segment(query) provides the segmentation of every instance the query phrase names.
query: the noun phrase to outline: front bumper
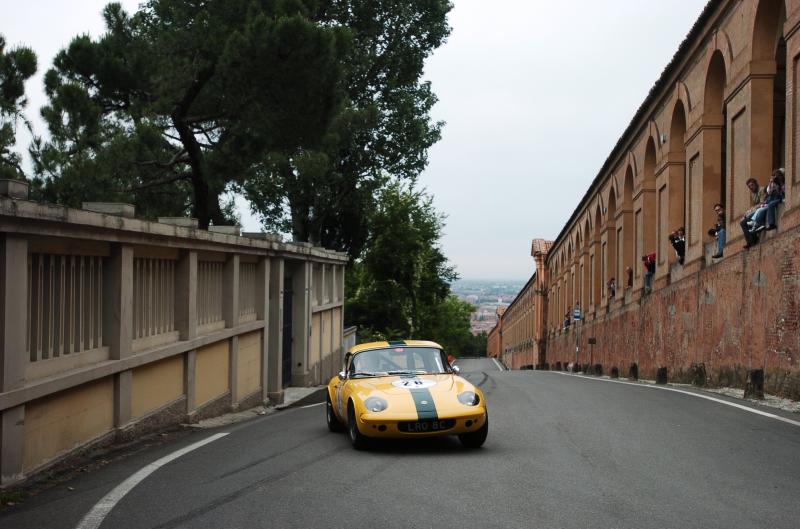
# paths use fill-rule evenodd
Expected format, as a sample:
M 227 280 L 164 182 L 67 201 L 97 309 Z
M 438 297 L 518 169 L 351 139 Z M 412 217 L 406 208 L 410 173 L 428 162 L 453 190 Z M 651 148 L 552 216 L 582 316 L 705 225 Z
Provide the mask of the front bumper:
M 454 425 L 446 429 L 431 429 L 415 431 L 404 431 L 398 426 L 402 423 L 429 423 L 433 420 L 420 420 L 415 416 L 393 416 L 389 414 L 377 413 L 364 413 L 359 417 L 357 422 L 359 430 L 365 436 L 375 438 L 393 438 L 430 437 L 470 433 L 480 429 L 486 423 L 486 408 L 478 408 L 472 413 L 466 413 L 455 416 L 441 416 L 435 419 L 439 424 L 452 421 Z

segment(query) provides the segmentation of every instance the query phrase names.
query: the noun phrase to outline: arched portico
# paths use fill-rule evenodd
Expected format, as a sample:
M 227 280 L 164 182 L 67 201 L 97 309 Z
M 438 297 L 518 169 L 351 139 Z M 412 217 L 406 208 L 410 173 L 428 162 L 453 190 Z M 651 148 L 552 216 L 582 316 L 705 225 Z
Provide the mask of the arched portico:
M 592 257 L 591 261 L 592 265 L 592 291 L 593 307 L 600 306 L 602 298 L 603 280 L 601 258 L 602 260 L 602 217 L 599 203 L 595 207 L 593 233 L 592 231 Z
M 658 183 L 658 199 L 659 223 L 657 237 L 657 265 L 656 276 L 660 277 L 669 273 L 669 266 L 677 259 L 669 244 L 668 236 L 672 231 L 685 226 L 685 218 L 686 196 L 685 190 L 686 172 L 686 161 L 685 140 L 687 119 L 685 106 L 682 99 L 678 99 L 673 107 L 669 137 L 669 151 L 667 155 L 667 160 L 662 177 Z
M 742 171 L 735 164 L 731 180 L 733 189 L 728 190 L 733 199 L 733 216 L 740 214 L 748 207 L 748 197 L 745 187 L 745 180 L 750 177 L 756 178 L 761 185 L 765 185 L 774 168 L 785 167 L 786 155 L 786 131 L 787 127 L 786 112 L 786 75 L 787 51 L 783 28 L 786 21 L 786 9 L 784 0 L 758 0 L 753 23 L 749 89 L 750 146 L 748 172 Z M 740 132 L 736 123 L 731 123 L 732 133 Z M 743 122 L 740 127 L 747 126 Z
M 603 285 L 606 286 L 613 277 L 619 285 L 618 279 L 615 274 L 617 268 L 616 263 L 616 257 L 617 253 L 616 244 L 616 191 L 612 185 L 609 191 L 607 202 L 606 220 L 604 230 L 602 235 L 603 271 Z M 608 303 L 608 289 L 603 287 L 603 297 Z
M 702 146 L 702 178 L 698 181 L 693 181 L 691 193 L 692 223 L 688 228 L 687 243 L 689 260 L 702 256 L 702 244 L 697 244 L 702 241 L 706 231 L 715 224 L 716 215 L 712 207 L 717 203 L 726 204 L 726 190 L 728 186 L 726 181 L 727 131 L 727 113 L 725 103 L 725 88 L 727 84 L 727 70 L 724 57 L 721 51 L 717 50 L 712 54 L 707 71 L 704 93 L 702 122 L 700 131 Z
M 634 253 L 635 264 L 634 268 L 635 288 L 639 289 L 643 287 L 643 278 L 644 272 L 641 263 L 641 257 L 656 250 L 656 236 L 658 224 L 656 201 L 656 148 L 653 133 L 648 138 L 645 150 L 644 162 L 642 168 L 640 191 L 636 199 L 634 219 L 636 238 L 636 249 Z
M 633 167 L 630 163 L 626 169 L 623 184 L 623 190 L 621 206 L 616 214 L 617 220 L 617 235 L 618 253 L 617 280 L 618 286 L 622 289 L 627 287 L 627 275 L 626 271 L 628 267 L 634 268 L 634 239 L 635 241 L 633 222 L 633 203 L 634 171 Z

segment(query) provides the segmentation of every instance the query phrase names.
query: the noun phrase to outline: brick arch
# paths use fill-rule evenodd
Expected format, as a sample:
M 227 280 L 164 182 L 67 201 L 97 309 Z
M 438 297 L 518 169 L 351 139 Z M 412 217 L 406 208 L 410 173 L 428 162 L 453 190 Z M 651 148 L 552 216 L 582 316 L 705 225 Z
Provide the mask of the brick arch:
M 617 195 L 615 187 L 613 185 L 609 187 L 606 201 L 607 205 L 605 228 L 605 233 L 606 239 L 605 244 L 605 248 L 602 252 L 602 267 L 604 271 L 603 276 L 602 283 L 605 284 L 612 278 L 617 279 L 616 274 L 617 265 L 616 258 L 617 254 L 616 233 L 616 223 Z M 603 289 L 604 295 L 606 295 L 605 289 Z
M 774 60 L 776 48 L 779 41 L 779 37 L 782 33 L 781 22 L 785 18 L 787 10 L 784 0 L 757 0 L 751 35 L 751 61 L 769 61 Z
M 632 170 L 632 174 L 635 181 L 635 178 L 638 173 L 638 166 L 636 157 L 634 151 L 629 151 L 626 157 L 626 166 Z
M 584 310 L 588 307 L 592 305 L 592 274 L 593 260 L 591 254 L 592 236 L 590 220 L 588 215 L 584 218 L 583 227 L 583 257 L 581 278 L 582 282 L 581 297 L 581 304 Z
M 687 243 L 690 247 L 697 242 L 703 240 L 703 230 L 715 223 L 714 203 L 726 203 L 727 155 L 727 114 L 725 95 L 729 77 L 725 55 L 721 49 L 709 53 L 704 90 L 702 127 L 703 163 L 699 190 L 693 189 L 692 193 L 699 191 L 699 196 L 692 196 L 691 204 L 698 203 L 701 210 L 698 215 L 694 213 L 690 216 L 693 220 L 687 228 Z
M 585 216 L 583 224 L 584 225 L 583 230 L 583 244 L 584 248 L 588 249 L 593 238 L 593 233 L 592 226 L 589 213 Z
M 657 247 L 657 262 L 663 270 L 668 270 L 668 265 L 677 259 L 674 252 L 668 251 L 668 244 L 667 235 L 673 230 L 685 225 L 686 211 L 686 153 L 685 142 L 688 120 L 688 109 L 683 100 L 679 99 L 673 105 L 670 121 L 670 130 L 668 138 L 669 146 L 669 151 L 667 155 L 667 189 L 666 194 L 660 193 L 657 199 L 659 215 L 656 239 Z
M 627 277 L 626 268 L 634 268 L 634 241 L 633 194 L 635 166 L 630 163 L 626 168 L 623 183 L 623 189 L 621 206 L 621 210 L 617 215 L 617 268 L 616 276 L 619 285 L 623 286 L 623 280 Z
M 602 258 L 601 242 L 602 222 L 602 208 L 599 200 L 595 206 L 594 217 L 593 242 L 595 249 L 593 262 L 594 268 L 592 275 L 592 305 L 599 305 L 602 294 L 602 266 L 601 262 Z
M 641 184 L 642 188 L 641 201 L 641 214 L 634 219 L 635 244 L 634 259 L 637 259 L 643 255 L 656 251 L 656 241 L 658 222 L 656 200 L 656 179 L 655 174 L 657 163 L 657 145 L 660 143 L 656 128 L 651 134 L 646 144 L 641 174 Z M 634 275 L 637 287 L 643 283 L 643 271 L 641 266 L 634 266 Z

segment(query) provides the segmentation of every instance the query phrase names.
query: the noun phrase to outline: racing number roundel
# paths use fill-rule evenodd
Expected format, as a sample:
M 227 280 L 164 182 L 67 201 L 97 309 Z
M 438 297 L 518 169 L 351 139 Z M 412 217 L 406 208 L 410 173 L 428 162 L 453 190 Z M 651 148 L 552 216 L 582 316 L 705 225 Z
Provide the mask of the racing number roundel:
M 436 385 L 436 381 L 432 380 L 415 378 L 407 378 L 393 381 L 392 385 L 399 388 L 410 389 L 422 389 L 431 387 Z

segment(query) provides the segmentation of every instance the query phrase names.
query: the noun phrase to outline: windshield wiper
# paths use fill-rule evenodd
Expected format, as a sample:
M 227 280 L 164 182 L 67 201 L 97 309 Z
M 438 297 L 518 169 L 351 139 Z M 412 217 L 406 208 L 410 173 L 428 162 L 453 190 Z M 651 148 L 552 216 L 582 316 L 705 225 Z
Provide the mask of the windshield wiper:
M 351 378 L 358 377 L 367 377 L 386 376 L 390 374 L 385 371 L 375 372 L 369 372 L 363 371 L 365 372 L 356 372 L 351 374 L 350 376 Z
M 421 374 L 425 374 L 428 372 L 424 370 L 394 370 L 387 373 L 390 375 L 402 375 L 406 374 L 410 375 Z

